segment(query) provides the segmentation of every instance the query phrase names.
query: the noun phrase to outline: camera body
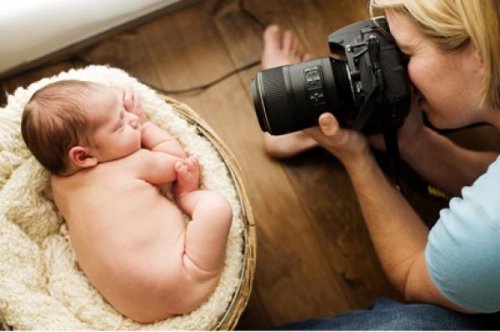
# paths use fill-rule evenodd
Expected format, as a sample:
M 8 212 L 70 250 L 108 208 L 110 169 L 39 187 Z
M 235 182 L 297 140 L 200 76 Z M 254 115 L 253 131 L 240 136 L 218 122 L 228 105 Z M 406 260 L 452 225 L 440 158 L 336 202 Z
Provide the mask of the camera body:
M 406 70 L 407 60 L 398 48 L 390 34 L 387 22 L 383 16 L 373 19 L 357 22 L 347 26 L 331 34 L 328 39 L 330 50 L 333 55 L 340 55 L 340 58 L 327 57 L 304 62 L 298 64 L 273 68 L 258 73 L 251 85 L 252 94 L 255 108 L 261 129 L 275 135 L 288 133 L 317 125 L 317 119 L 323 112 L 332 112 L 342 127 L 352 128 L 367 134 L 381 133 L 399 128 L 408 114 L 411 98 L 410 85 Z

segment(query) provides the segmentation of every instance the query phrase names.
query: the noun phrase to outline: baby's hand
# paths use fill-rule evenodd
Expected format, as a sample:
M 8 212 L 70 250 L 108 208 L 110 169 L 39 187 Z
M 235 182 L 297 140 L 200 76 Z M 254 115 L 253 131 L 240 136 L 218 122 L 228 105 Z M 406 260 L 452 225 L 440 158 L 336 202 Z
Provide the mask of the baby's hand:
M 177 181 L 174 188 L 174 192 L 176 195 L 180 195 L 199 189 L 200 170 L 200 166 L 198 160 L 194 156 L 190 156 L 183 160 L 175 163 L 175 169 L 177 177 Z
M 129 85 L 122 87 L 123 93 L 123 104 L 127 112 L 133 113 L 138 116 L 141 123 L 145 123 L 148 119 L 142 107 L 141 100 L 138 93 Z

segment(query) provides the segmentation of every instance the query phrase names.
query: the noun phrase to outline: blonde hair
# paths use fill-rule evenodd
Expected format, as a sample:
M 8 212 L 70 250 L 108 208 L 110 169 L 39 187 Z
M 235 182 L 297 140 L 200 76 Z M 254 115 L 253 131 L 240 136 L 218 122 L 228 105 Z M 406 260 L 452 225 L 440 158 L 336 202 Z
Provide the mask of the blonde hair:
M 373 16 L 383 10 L 390 9 L 406 14 L 416 22 L 424 36 L 428 37 L 438 48 L 445 52 L 459 51 L 471 43 L 480 53 L 484 67 L 484 75 L 481 87 L 481 102 L 500 109 L 500 2 L 496 0 L 370 0 L 370 14 Z

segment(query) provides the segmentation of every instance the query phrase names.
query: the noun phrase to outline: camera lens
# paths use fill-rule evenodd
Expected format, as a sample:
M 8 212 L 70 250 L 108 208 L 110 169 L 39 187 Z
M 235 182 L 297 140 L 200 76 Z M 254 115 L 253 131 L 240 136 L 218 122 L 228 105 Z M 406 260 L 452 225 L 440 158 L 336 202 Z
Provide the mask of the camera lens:
M 325 112 L 334 112 L 340 123 L 345 122 L 346 109 L 352 109 L 353 103 L 351 86 L 345 61 L 338 61 L 331 58 L 321 58 L 293 65 L 273 68 L 258 73 L 256 77 L 251 83 L 252 96 L 259 123 L 261 129 L 274 135 L 279 135 L 299 130 L 317 125 L 318 116 Z

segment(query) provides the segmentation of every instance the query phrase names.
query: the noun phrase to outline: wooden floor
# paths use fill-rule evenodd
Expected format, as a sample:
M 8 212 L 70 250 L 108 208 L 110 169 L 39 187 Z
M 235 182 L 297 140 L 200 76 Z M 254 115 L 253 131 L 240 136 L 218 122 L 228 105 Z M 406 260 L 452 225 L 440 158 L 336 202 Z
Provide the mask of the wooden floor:
M 236 156 L 244 170 L 245 182 L 255 217 L 258 239 L 257 263 L 253 292 L 247 307 L 239 322 L 238 329 L 267 329 L 286 322 L 314 317 L 332 315 L 348 310 L 367 307 L 374 298 L 382 296 L 397 297 L 382 272 L 371 244 L 350 182 L 338 161 L 323 150 L 317 149 L 283 162 L 272 160 L 262 152 L 262 134 L 258 126 L 249 90 L 249 82 L 260 68 L 256 65 L 201 91 L 170 95 L 187 103 L 211 125 Z M 46 76 L 89 63 L 104 63 L 124 69 L 142 82 L 167 90 L 187 88 L 210 82 L 236 69 L 252 63 L 258 63 L 262 49 L 262 25 L 277 23 L 296 32 L 313 57 L 328 56 L 327 36 L 330 32 L 366 16 L 365 0 L 228 0 L 200 2 L 144 24 L 130 31 L 108 38 L 70 58 L 4 80 L 1 84 L 6 93 Z M 419 193 L 418 179 L 409 172 L 404 172 L 404 182 L 410 201 L 425 220 L 431 224 L 446 203 Z M 453 134 L 455 139 L 465 145 L 499 150 L 498 139 L 492 140 L 494 133 L 487 127 Z

